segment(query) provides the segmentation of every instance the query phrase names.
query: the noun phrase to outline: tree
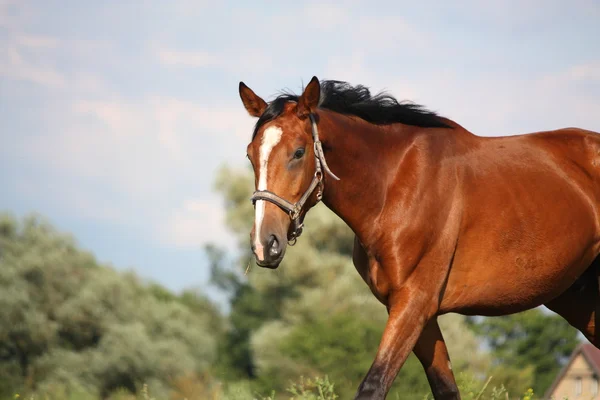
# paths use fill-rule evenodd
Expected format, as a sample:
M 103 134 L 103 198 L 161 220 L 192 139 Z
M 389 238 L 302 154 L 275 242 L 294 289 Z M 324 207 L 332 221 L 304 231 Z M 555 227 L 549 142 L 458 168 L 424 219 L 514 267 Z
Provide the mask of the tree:
M 53 390 L 64 394 L 82 390 L 91 395 L 107 395 L 119 387 L 135 392 L 146 382 L 151 385 L 155 394 L 167 394 L 173 378 L 208 370 L 216 358 L 216 335 L 223 330 L 222 318 L 215 307 L 199 293 L 191 291 L 176 295 L 156 284 L 145 285 L 134 273 L 123 273 L 99 264 L 92 255 L 78 248 L 73 238 L 57 231 L 40 216 L 32 215 L 20 220 L 4 212 L 0 217 L 0 377 L 0 387 L 5 395 L 16 390 L 30 392 Z
M 522 367 L 532 366 L 533 371 L 533 385 L 537 393 L 543 393 L 550 385 L 563 364 L 568 358 L 578 343 L 577 331 L 558 315 L 545 313 L 538 308 L 531 310 L 506 316 L 477 319 L 471 319 L 471 326 L 478 335 L 486 340 L 492 351 L 496 365 L 514 365 Z

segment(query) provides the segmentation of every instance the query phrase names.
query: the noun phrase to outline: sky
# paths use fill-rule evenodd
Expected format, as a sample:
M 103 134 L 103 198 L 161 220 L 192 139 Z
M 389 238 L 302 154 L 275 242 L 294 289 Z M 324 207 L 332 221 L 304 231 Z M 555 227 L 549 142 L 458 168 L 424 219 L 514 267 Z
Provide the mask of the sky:
M 312 78 L 343 80 L 425 105 L 481 136 L 510 135 L 573 126 L 600 131 L 600 2 L 587 0 L 452 1 L 396 1 L 286 2 L 178 0 L 162 1 L 0 0 L 0 209 L 21 216 L 34 212 L 42 214 L 61 231 L 72 233 L 82 247 L 94 253 L 99 260 L 120 269 L 131 269 L 176 291 L 193 287 L 209 291 L 209 273 L 202 245 L 211 242 L 232 250 L 236 241 L 224 225 L 222 199 L 213 187 L 216 170 L 225 165 L 236 168 L 248 167 L 245 152 L 255 121 L 244 110 L 237 91 L 241 80 L 267 101 L 284 88 L 297 92 Z

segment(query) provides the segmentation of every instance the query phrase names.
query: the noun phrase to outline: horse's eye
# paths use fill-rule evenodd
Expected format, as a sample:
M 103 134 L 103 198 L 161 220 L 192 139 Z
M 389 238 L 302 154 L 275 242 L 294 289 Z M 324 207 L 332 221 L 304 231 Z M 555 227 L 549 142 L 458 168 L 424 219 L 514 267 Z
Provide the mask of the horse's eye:
M 295 151 L 294 156 L 295 159 L 299 159 L 302 158 L 305 152 L 305 150 L 304 148 L 300 148 Z

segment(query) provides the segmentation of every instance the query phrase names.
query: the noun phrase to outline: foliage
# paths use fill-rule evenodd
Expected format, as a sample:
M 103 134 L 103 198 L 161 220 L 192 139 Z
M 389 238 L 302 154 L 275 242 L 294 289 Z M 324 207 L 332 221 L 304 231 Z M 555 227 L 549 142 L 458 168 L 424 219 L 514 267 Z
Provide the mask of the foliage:
M 529 366 L 533 378 L 532 385 L 542 392 L 549 388 L 561 367 L 568 358 L 578 343 L 577 331 L 558 315 L 544 313 L 539 308 L 507 316 L 478 319 L 472 319 L 471 325 L 476 333 L 486 339 L 493 353 L 496 365 L 501 369 L 508 365 Z M 506 381 L 507 377 L 498 374 Z
M 57 231 L 41 217 L 33 215 L 20 220 L 9 214 L 0 214 L 0 356 L 1 396 L 18 390 L 24 394 L 55 393 L 57 398 L 67 398 L 75 393 L 85 393 L 89 396 L 107 396 L 118 388 L 138 393 L 145 381 L 156 394 L 167 394 L 170 380 L 189 372 L 206 370 L 215 360 L 216 334 L 223 329 L 221 318 L 215 307 L 199 294 L 189 291 L 178 297 L 156 284 L 146 285 L 133 273 L 123 273 L 99 264 L 90 254 L 79 249 L 72 238 Z
M 143 385 L 141 391 L 136 395 L 124 390 L 116 390 L 107 400 L 250 400 L 274 400 L 282 397 L 288 400 L 334 400 L 343 398 L 337 390 L 337 385 L 328 378 L 327 374 L 323 377 L 306 378 L 302 376 L 295 380 L 290 382 L 282 393 L 272 390 L 265 396 L 251 392 L 248 385 L 239 382 L 230 384 L 226 386 L 215 385 L 208 377 L 195 375 L 184 378 L 182 385 L 184 389 L 173 392 L 169 397 L 157 396 L 148 385 Z M 468 400 L 503 400 L 507 398 L 514 400 L 533 400 L 537 397 L 532 388 L 525 390 L 518 391 L 516 395 L 512 395 L 501 385 L 496 387 L 491 385 L 492 379 L 491 377 L 484 382 L 472 381 L 458 385 L 463 397 Z M 46 392 L 42 395 L 27 397 L 16 394 L 11 399 L 42 400 L 88 400 L 97 399 L 83 392 L 73 392 L 69 394 L 63 391 Z M 414 391 L 387 395 L 389 399 L 403 399 L 409 397 L 421 400 L 429 400 L 433 396 L 423 391 L 418 392 Z
M 303 376 L 298 384 L 292 384 L 290 388 L 287 391 L 293 395 L 299 400 L 336 400 L 339 396 L 335 394 L 334 388 L 334 384 L 330 383 L 327 375 L 324 379 L 317 377 L 313 379 L 304 379 Z

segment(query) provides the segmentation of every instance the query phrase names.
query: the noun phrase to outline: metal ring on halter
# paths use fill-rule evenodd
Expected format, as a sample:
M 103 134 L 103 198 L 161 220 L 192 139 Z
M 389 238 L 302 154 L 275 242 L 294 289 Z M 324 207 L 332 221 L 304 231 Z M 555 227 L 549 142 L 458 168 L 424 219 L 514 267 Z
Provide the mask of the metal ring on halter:
M 300 213 L 301 210 L 296 208 L 292 209 L 294 210 L 290 210 L 289 215 L 291 220 L 294 221 L 299 217 Z

